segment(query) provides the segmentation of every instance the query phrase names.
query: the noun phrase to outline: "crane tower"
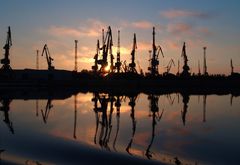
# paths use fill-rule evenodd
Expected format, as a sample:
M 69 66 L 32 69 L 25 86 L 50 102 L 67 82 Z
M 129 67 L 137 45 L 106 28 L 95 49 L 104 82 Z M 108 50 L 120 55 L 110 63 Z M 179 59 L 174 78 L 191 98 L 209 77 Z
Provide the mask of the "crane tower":
M 10 61 L 9 57 L 10 55 L 10 49 L 12 45 L 11 32 L 10 25 L 8 28 L 6 43 L 4 47 L 2 48 L 5 50 L 4 57 L 5 58 L 1 59 L 1 64 L 3 64 L 2 68 L 0 69 L 3 70 L 11 70 Z
M 204 52 L 204 56 L 203 59 L 204 57 L 203 71 L 204 76 L 207 76 L 208 74 L 207 70 L 206 57 L 206 51 L 207 47 L 203 47 Z
M 78 69 L 78 59 L 77 52 L 78 47 L 77 43 L 78 45 L 78 40 L 75 40 L 75 64 L 74 71 L 76 71 L 77 73 Z
M 137 48 L 136 35 L 134 32 L 133 45 L 131 53 L 131 63 L 129 65 L 129 71 L 133 73 L 137 73 L 136 69 L 135 56 L 136 50 Z
M 189 66 L 188 65 L 188 60 L 186 52 L 186 46 L 185 42 L 184 42 L 182 50 L 182 52 L 181 56 L 182 56 L 184 61 L 183 70 L 181 74 L 181 76 L 186 77 L 186 76 L 190 76 L 189 70 L 190 70 Z
M 153 31 L 152 36 L 153 34 L 152 50 L 152 56 L 150 58 L 150 67 L 147 69 L 150 71 L 150 75 L 152 76 L 156 76 L 160 73 L 158 71 L 159 61 L 159 55 L 160 51 L 162 55 L 164 58 L 163 52 L 161 46 L 156 46 L 155 41 L 155 27 L 153 27 Z
M 121 66 L 120 55 L 120 32 L 118 29 L 118 41 L 117 54 L 117 62 L 115 64 L 116 70 L 117 68 L 117 73 L 120 73 Z

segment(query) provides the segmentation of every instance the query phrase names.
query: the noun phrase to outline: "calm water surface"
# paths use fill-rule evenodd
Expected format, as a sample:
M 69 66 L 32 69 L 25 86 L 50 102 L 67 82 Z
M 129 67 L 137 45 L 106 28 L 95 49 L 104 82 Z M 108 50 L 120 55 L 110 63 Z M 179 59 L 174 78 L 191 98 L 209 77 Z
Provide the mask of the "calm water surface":
M 160 95 L 162 96 L 141 94 L 137 96 L 111 96 L 107 94 L 99 93 L 80 93 L 76 96 L 73 96 L 64 100 L 1 100 L 0 147 L 1 151 L 0 155 L 2 163 L 10 162 L 20 164 L 88 164 L 88 161 L 95 158 L 90 156 L 83 161 L 84 153 L 91 152 L 98 152 L 103 157 L 108 156 L 109 152 L 131 159 L 139 158 L 155 160 L 162 163 L 171 164 L 175 164 L 177 159 L 183 164 L 239 164 L 240 160 L 239 156 L 240 150 L 240 101 L 238 97 L 234 97 L 231 105 L 231 95 L 219 96 L 215 95 L 201 96 L 191 96 L 178 94 Z M 98 164 L 102 162 L 94 162 Z

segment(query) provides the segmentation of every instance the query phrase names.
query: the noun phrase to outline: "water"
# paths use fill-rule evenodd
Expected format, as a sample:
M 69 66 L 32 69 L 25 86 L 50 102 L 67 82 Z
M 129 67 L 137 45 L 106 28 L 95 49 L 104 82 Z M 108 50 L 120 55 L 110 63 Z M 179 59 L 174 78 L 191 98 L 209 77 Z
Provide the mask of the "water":
M 141 94 L 137 96 L 110 96 L 107 94 L 80 93 L 76 96 L 61 100 L 1 100 L 2 106 L 0 129 L 1 130 L 0 141 L 0 149 L 6 150 L 0 153 L 2 163 L 9 162 L 19 164 L 91 164 L 102 164 L 97 160 L 108 158 L 109 164 L 113 164 L 113 160 L 109 160 L 112 156 L 126 161 L 146 159 L 156 160 L 158 162 L 169 164 L 175 164 L 176 158 L 183 164 L 239 164 L 240 142 L 240 113 L 239 109 L 240 105 L 240 101 L 238 97 L 234 97 L 231 105 L 230 100 L 231 96 L 227 95 L 220 96 L 214 95 L 203 96 L 174 94 L 160 96 Z M 9 101 L 9 111 L 6 110 Z M 5 120 L 8 114 L 9 120 Z

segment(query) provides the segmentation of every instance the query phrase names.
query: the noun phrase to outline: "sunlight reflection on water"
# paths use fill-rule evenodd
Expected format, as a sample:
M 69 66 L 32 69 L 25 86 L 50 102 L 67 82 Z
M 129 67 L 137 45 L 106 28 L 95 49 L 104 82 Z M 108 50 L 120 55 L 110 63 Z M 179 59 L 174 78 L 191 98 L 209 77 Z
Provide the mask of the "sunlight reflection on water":
M 102 150 L 132 155 L 146 159 L 151 159 L 166 163 L 175 164 L 175 156 L 183 163 L 193 164 L 197 163 L 204 164 L 236 164 L 240 144 L 239 143 L 240 134 L 238 131 L 240 126 L 239 119 L 240 112 L 238 110 L 240 105 L 239 98 L 234 98 L 232 105 L 230 105 L 230 96 L 227 95 L 223 96 L 212 95 L 206 96 L 186 96 L 177 94 L 163 95 L 162 96 L 141 94 L 137 96 L 114 96 L 106 94 L 79 93 L 76 98 L 73 95 L 72 97 L 64 100 L 11 100 L 8 113 L 8 124 L 6 120 L 6 114 L 2 113 L 0 118 L 6 122 L 1 123 L 0 149 L 6 149 L 1 155 L 2 160 L 9 160 L 9 156 L 17 162 L 29 160 L 43 162 L 53 163 L 57 160 L 61 161 L 56 151 L 52 156 L 46 157 L 46 153 L 57 144 L 62 148 L 67 148 L 75 144 L 83 144 L 87 146 Z M 14 134 L 9 131 L 12 126 Z M 76 100 L 76 110 L 74 102 Z

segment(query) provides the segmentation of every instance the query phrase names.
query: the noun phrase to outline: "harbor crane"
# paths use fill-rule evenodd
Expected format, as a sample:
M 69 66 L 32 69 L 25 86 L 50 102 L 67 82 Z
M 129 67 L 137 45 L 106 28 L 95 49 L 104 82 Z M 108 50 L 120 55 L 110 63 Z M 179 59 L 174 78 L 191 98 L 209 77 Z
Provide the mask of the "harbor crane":
M 159 54 L 161 53 L 163 57 L 164 57 L 164 56 L 161 46 L 156 46 L 155 43 L 155 27 L 153 27 L 153 34 L 152 32 L 153 36 L 152 51 L 152 57 L 151 55 L 149 62 L 150 60 L 150 65 L 148 69 L 150 71 L 150 75 L 155 76 L 156 76 L 160 73 L 158 72 L 159 60 Z
M 203 67 L 203 72 L 204 76 L 207 76 L 208 74 L 207 70 L 206 57 L 206 51 L 207 47 L 203 47 L 204 52 L 203 59 L 204 60 Z
M 97 40 L 96 53 L 94 57 L 94 66 L 92 66 L 93 73 L 94 71 L 96 73 L 98 70 L 98 59 L 100 48 L 99 40 Z
M 136 50 L 137 48 L 136 35 L 134 32 L 133 45 L 131 53 L 131 63 L 129 65 L 129 71 L 133 73 L 137 73 L 136 69 L 135 56 Z
M 176 66 L 175 65 L 174 61 L 175 60 L 171 59 L 166 67 L 166 73 L 165 71 L 164 75 L 168 75 L 170 72 L 172 65 Z
M 78 45 L 78 40 L 75 40 L 75 62 L 74 71 L 78 72 L 76 71 L 78 71 L 78 57 L 77 53 Z
M 187 77 L 185 76 L 190 76 L 189 70 L 190 70 L 189 66 L 188 65 L 188 60 L 186 52 L 186 46 L 185 42 L 184 42 L 181 55 L 182 56 L 184 61 L 183 70 L 181 74 L 181 76 Z
M 11 30 L 9 25 L 8 29 L 6 43 L 4 47 L 2 48 L 5 50 L 4 57 L 5 58 L 1 59 L 1 64 L 3 64 L 2 68 L 0 69 L 3 70 L 11 70 L 10 61 L 9 57 L 10 55 L 10 49 L 12 45 Z
M 51 99 L 48 99 L 45 109 L 45 113 L 41 108 L 42 117 L 45 124 L 47 123 L 48 117 L 51 110 L 53 108 L 52 101 Z
M 113 41 L 112 40 L 112 33 L 110 25 L 107 32 L 105 37 L 104 34 L 104 30 L 103 33 L 103 46 L 99 49 L 102 50 L 102 59 L 98 60 L 98 64 L 102 65 L 101 66 L 100 71 L 101 73 L 105 73 L 107 72 L 106 69 L 108 65 L 108 63 L 107 58 L 109 53 L 111 60 L 110 70 L 112 73 L 114 69 L 113 60 L 114 58 L 112 52 Z
M 198 62 L 198 76 L 201 76 L 200 63 L 199 59 Z
M 233 63 L 231 58 L 230 62 L 231 70 L 231 74 L 235 73 L 234 72 L 234 68 Z
M 120 73 L 121 67 L 122 63 L 121 65 L 120 56 L 120 32 L 118 29 L 118 41 L 117 54 L 117 62 L 115 64 L 116 70 L 117 68 L 117 73 Z
M 48 70 L 53 70 L 54 68 L 54 66 L 52 66 L 52 61 L 54 60 L 50 55 L 49 49 L 48 48 L 46 43 L 43 48 L 42 55 L 43 56 L 45 52 L 45 54 L 48 66 Z

